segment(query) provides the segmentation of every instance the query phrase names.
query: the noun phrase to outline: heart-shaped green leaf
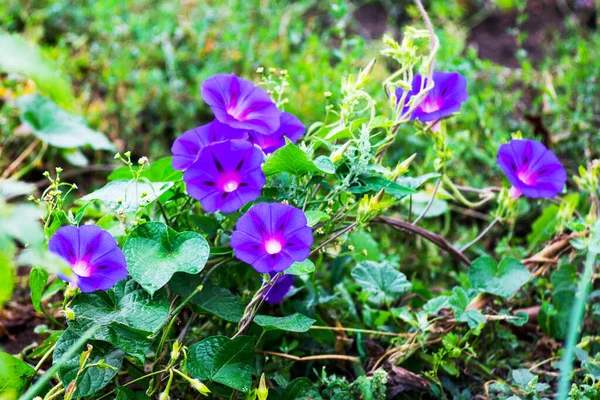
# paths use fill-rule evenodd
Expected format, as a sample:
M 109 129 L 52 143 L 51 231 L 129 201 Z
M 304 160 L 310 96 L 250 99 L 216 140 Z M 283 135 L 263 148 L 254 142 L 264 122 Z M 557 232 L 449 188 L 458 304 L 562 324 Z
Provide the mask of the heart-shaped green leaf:
M 186 232 L 178 233 L 164 224 L 157 222 L 149 222 L 138 227 L 131 233 L 126 242 L 123 250 L 127 259 L 129 274 L 146 290 L 152 294 L 166 284 L 175 272 L 183 272 L 191 274 L 198 274 L 207 262 L 210 250 L 207 242 L 200 234 L 193 232 Z
M 519 288 L 529 281 L 530 274 L 527 268 L 517 259 L 508 257 L 501 260 L 498 265 L 492 257 L 484 256 L 475 260 L 471 266 L 468 273 L 468 279 L 472 287 L 478 289 L 483 292 L 499 296 L 504 298 L 508 298 L 514 294 Z
M 81 294 L 71 303 L 71 307 L 75 314 L 75 320 L 69 322 L 69 329 L 75 333 L 81 335 L 96 324 L 100 326 L 94 334 L 93 339 L 106 341 L 137 357 L 142 360 L 151 343 L 154 336 L 168 319 L 169 307 L 166 293 L 163 289 L 153 296 L 144 291 L 134 280 L 120 281 L 113 288 L 106 292 L 99 291 L 87 294 Z
M 378 263 L 373 261 L 362 261 L 352 270 L 351 275 L 360 286 L 362 291 L 368 293 L 368 300 L 376 304 L 380 304 L 387 300 L 388 301 L 394 300 L 399 296 L 407 292 L 411 289 L 411 284 L 403 273 L 397 271 L 391 263 L 385 262 Z
M 125 355 L 123 351 L 108 343 L 100 341 L 90 340 L 89 344 L 93 346 L 90 356 L 88 360 L 88 365 L 97 364 L 102 360 L 105 366 L 90 366 L 84 369 L 78 377 L 78 372 L 80 368 L 80 353 L 85 350 L 84 346 L 71 358 L 66 361 L 59 369 L 59 375 L 63 383 L 64 387 L 68 387 L 71 382 L 77 379 L 76 389 L 74 395 L 75 398 L 90 396 L 105 387 L 120 370 Z M 55 363 L 62 358 L 65 353 L 79 340 L 80 336 L 69 327 L 61 336 L 56 345 L 53 357 Z
M 234 339 L 230 339 L 224 336 L 214 336 L 203 340 L 189 347 L 189 354 L 187 360 L 187 367 L 190 374 L 194 377 L 202 381 L 209 380 L 217 382 L 243 392 L 247 392 L 250 388 L 252 384 L 252 363 L 254 352 L 254 337 L 250 336 L 241 336 Z

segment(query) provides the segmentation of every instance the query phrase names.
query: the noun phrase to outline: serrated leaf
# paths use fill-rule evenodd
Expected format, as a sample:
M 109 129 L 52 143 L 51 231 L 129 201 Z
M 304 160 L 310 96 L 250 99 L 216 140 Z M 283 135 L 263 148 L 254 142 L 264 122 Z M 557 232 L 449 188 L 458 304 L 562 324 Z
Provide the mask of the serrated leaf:
M 309 258 L 304 261 L 300 262 L 294 262 L 286 271 L 285 269 L 285 274 L 294 275 L 302 275 L 311 273 L 315 271 L 315 265 Z
M 189 372 L 193 377 L 202 381 L 210 380 L 243 392 L 247 392 L 252 387 L 252 364 L 254 352 L 254 337 L 250 336 L 240 336 L 234 339 L 230 339 L 224 336 L 214 336 L 203 340 L 191 346 L 190 345 L 187 361 L 187 368 Z
M 386 301 L 392 301 L 401 295 L 407 293 L 411 288 L 411 284 L 407 280 L 404 274 L 396 270 L 392 264 L 386 261 L 379 263 L 372 261 L 364 261 L 359 263 L 351 272 L 352 276 L 362 291 L 369 294 L 368 300 L 376 304 L 381 304 Z
M 0 352 L 0 398 L 5 399 L 18 399 L 25 390 L 35 374 L 35 370 L 23 361 L 13 356 L 3 352 Z
M 30 272 L 30 276 L 29 281 L 32 304 L 37 313 L 42 313 L 42 307 L 41 303 L 42 299 L 42 295 L 48 280 L 48 273 L 44 270 L 40 268 L 32 268 Z
M 73 95 L 70 83 L 60 75 L 58 69 L 42 57 L 41 53 L 38 47 L 28 42 L 22 37 L 15 34 L 10 34 L 0 31 L 0 68 L 0 72 L 19 74 L 32 79 L 40 89 L 49 95 L 57 102 L 67 104 L 71 104 L 73 100 Z
M 308 222 L 307 224 L 310 228 L 317 224 L 321 222 L 323 222 L 329 220 L 330 218 L 329 214 L 326 213 L 322 211 L 306 211 L 305 214 L 306 217 Z
M 29 126 L 32 130 L 33 135 L 52 146 L 60 148 L 77 148 L 85 146 L 89 146 L 96 150 L 103 150 L 114 151 L 115 147 L 108 139 L 105 135 L 100 132 L 90 129 L 82 118 L 68 113 L 51 100 L 42 96 L 35 94 L 19 97 L 16 102 L 21 110 L 21 121 Z
M 109 182 L 101 188 L 81 198 L 82 201 L 100 200 L 110 208 L 116 210 L 121 210 L 124 212 L 136 212 L 139 208 L 152 203 L 166 191 L 173 186 L 173 182 L 140 182 L 119 180 Z M 145 192 L 146 196 L 142 196 Z
M 99 325 L 99 329 L 94 333 L 93 339 L 106 341 L 120 348 L 130 354 L 142 360 L 154 336 L 166 322 L 169 312 L 169 306 L 166 293 L 163 289 L 151 296 L 136 283 L 132 280 L 118 282 L 113 288 L 106 292 L 101 291 L 79 295 L 71 302 L 71 307 L 75 314 L 75 320 L 69 322 L 69 328 L 75 333 L 80 335 L 93 326 Z
M 468 276 L 469 281 L 472 287 L 478 289 L 483 292 L 499 296 L 505 298 L 509 298 L 526 283 L 529 281 L 530 273 L 526 267 L 518 260 L 513 258 L 508 257 L 501 260 L 498 265 L 492 257 L 484 256 L 475 260 L 469 269 Z
M 244 312 L 244 306 L 240 299 L 231 293 L 228 289 L 216 286 L 208 282 L 204 284 L 203 289 L 190 300 L 193 309 L 198 313 L 207 312 L 213 314 L 226 321 L 236 323 L 240 321 Z M 198 275 L 191 276 L 184 273 L 176 273 L 169 282 L 169 289 L 184 298 L 186 297 L 202 283 L 203 278 Z
M 88 360 L 88 365 L 98 363 L 102 360 L 112 368 L 93 366 L 85 368 L 76 382 L 76 389 L 74 393 L 75 398 L 90 396 L 104 388 L 118 372 L 121 368 L 125 353 L 111 344 L 101 341 L 92 340 L 89 342 L 93 347 Z M 53 356 L 53 362 L 58 362 L 67 351 L 76 343 L 80 336 L 74 330 L 69 327 L 61 336 L 56 345 Z M 80 354 L 75 354 L 72 358 L 66 361 L 59 369 L 59 375 L 65 388 L 75 379 L 80 368 Z M 80 353 L 86 349 L 82 346 Z
M 301 176 L 310 173 L 318 172 L 333 173 L 322 170 L 313 162 L 305 152 L 291 142 L 286 137 L 286 145 L 278 149 L 267 158 L 263 167 L 263 171 L 265 175 L 272 175 L 280 173 L 289 173 L 296 176 Z M 325 165 L 326 163 L 321 160 L 319 165 L 327 170 L 331 170 L 331 166 Z
M 278 317 L 262 315 L 257 315 L 254 320 L 255 323 L 262 327 L 265 331 L 274 330 L 279 330 L 295 332 L 305 332 L 309 330 L 312 325 L 317 321 L 300 313 L 296 313 L 289 316 L 283 317 Z
M 210 253 L 209 245 L 202 235 L 194 232 L 186 232 L 178 233 L 161 222 L 148 222 L 136 228 L 126 240 L 123 250 L 127 260 L 128 270 L 133 279 L 151 294 L 165 285 L 175 272 L 184 272 L 190 274 L 197 274 L 204 268 Z

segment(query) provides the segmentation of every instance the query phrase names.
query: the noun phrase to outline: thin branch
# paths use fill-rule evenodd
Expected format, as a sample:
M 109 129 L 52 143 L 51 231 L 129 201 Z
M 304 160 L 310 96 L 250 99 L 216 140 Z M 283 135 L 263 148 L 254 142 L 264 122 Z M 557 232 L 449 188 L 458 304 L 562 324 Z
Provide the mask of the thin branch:
M 328 239 L 316 248 L 311 251 L 310 255 L 312 255 L 316 253 L 325 246 L 352 229 L 356 226 L 356 222 L 355 222 L 342 229 L 336 234 L 330 238 Z
M 421 213 L 415 220 L 412 224 L 413 225 L 417 225 L 419 221 L 423 218 L 429 210 L 432 205 L 432 204 L 435 199 L 438 190 L 441 183 L 441 177 L 437 179 L 433 192 L 430 199 L 428 203 L 424 209 Z
M 439 235 L 418 227 L 413 224 L 388 217 L 379 216 L 371 220 L 372 222 L 385 223 L 398 230 L 407 231 L 416 234 L 433 243 L 442 249 L 447 251 L 451 256 L 457 260 L 462 262 L 467 265 L 471 265 L 471 261 L 459 250 L 453 247 L 446 239 Z
M 313 330 L 323 330 L 340 331 L 362 333 L 374 335 L 390 336 L 399 337 L 409 337 L 412 333 L 398 333 L 382 331 L 364 329 L 352 328 L 341 327 L 319 326 L 311 326 L 310 329 Z
M 320 355 L 301 357 L 295 356 L 288 354 L 276 352 L 268 351 L 257 351 L 257 353 L 262 354 L 275 356 L 290 359 L 296 361 L 326 360 L 334 359 L 337 360 L 341 360 L 359 363 L 360 359 L 357 357 L 342 355 L 335 354 L 327 355 Z
M 460 249 L 461 252 L 463 252 L 475 244 L 487 234 L 499 220 L 499 218 L 495 218 L 476 238 Z
M 30 155 L 40 142 L 40 140 L 36 138 L 37 139 L 33 140 L 27 148 L 9 165 L 2 175 L 3 180 L 4 179 L 10 176 L 10 175 L 24 160 L 26 158 Z

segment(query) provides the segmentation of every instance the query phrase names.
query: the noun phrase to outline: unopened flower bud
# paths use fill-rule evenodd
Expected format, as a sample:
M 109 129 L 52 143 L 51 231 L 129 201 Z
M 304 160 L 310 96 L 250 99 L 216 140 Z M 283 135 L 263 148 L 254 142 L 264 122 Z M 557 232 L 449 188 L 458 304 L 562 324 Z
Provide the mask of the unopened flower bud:
M 66 317 L 69 321 L 71 321 L 75 320 L 75 314 L 73 310 L 71 308 L 67 307 L 64 311 L 64 313 Z
M 139 165 L 143 165 L 148 163 L 149 160 L 148 159 L 146 156 L 142 156 L 144 157 L 139 158 L 138 163 Z
M 351 143 L 350 140 L 333 152 L 330 156 L 330 160 L 335 164 L 341 161 L 343 158 L 344 153 L 346 152 Z
M 264 67 L 259 67 L 256 69 L 256 73 L 262 74 L 264 71 Z
M 197 379 L 191 379 L 189 382 L 193 388 L 194 387 L 201 395 L 205 396 L 208 396 L 211 392 L 209 388 Z
M 260 400 L 266 400 L 268 397 L 268 389 L 266 385 L 264 372 L 261 376 L 260 380 L 259 385 L 256 391 L 257 398 Z

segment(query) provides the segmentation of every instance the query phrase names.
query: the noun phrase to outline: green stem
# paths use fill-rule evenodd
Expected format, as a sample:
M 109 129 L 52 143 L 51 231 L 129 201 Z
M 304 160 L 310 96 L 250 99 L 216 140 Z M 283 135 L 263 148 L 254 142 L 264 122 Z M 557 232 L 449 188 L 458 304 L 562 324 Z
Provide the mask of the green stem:
M 445 175 L 443 175 L 442 178 L 444 184 L 448 186 L 454 195 L 459 201 L 465 205 L 470 208 L 477 208 L 488 202 L 496 196 L 490 192 L 485 198 L 478 202 L 472 202 L 468 200 L 464 197 L 460 191 L 449 178 Z
M 36 395 L 45 385 L 58 371 L 61 367 L 79 351 L 81 346 L 83 346 L 93 335 L 99 327 L 98 325 L 89 329 L 78 339 L 74 345 L 70 347 L 68 351 L 64 353 L 62 357 L 56 362 L 52 366 L 34 385 L 29 388 L 23 396 L 22 400 L 32 400 Z
M 566 400 L 570 389 L 572 379 L 571 376 L 573 369 L 574 354 L 578 339 L 582 321 L 585 311 L 586 301 L 590 290 L 594 267 L 597 253 L 588 249 L 584 270 L 579 284 L 578 295 L 575 303 L 572 308 L 569 328 L 565 345 L 565 350 L 560 368 L 560 375 L 558 389 L 558 400 Z

